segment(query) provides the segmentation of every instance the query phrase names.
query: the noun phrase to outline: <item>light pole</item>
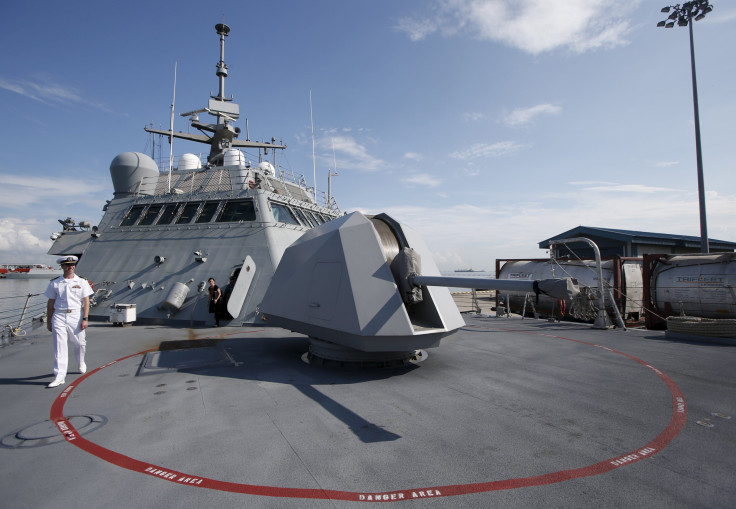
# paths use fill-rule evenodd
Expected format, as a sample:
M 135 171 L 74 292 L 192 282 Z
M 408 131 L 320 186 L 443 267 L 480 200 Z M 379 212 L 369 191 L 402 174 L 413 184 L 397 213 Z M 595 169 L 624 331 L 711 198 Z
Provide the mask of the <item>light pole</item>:
M 700 215 L 701 245 L 701 253 L 709 253 L 706 215 L 703 172 L 698 102 L 693 37 L 693 21 L 697 21 L 705 17 L 705 15 L 714 9 L 708 0 L 694 0 L 683 3 L 662 8 L 660 12 L 667 13 L 672 12 L 665 21 L 660 21 L 657 25 L 658 27 L 671 28 L 675 25 L 689 27 L 691 62 L 693 97 L 694 109 L 697 169 Z

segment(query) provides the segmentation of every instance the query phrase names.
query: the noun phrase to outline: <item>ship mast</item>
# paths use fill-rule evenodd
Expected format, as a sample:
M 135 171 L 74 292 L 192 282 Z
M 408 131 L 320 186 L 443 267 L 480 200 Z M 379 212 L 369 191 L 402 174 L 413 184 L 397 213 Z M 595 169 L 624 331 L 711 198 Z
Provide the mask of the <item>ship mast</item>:
M 164 135 L 210 145 L 210 153 L 208 157 L 208 165 L 223 164 L 226 151 L 231 148 L 236 147 L 263 149 L 267 153 L 267 149 L 285 149 L 286 145 L 275 145 L 274 143 L 258 142 L 237 139 L 241 129 L 231 124 L 239 119 L 239 105 L 230 98 L 225 98 L 225 86 L 224 81 L 228 74 L 227 66 L 224 59 L 225 53 L 225 39 L 230 31 L 230 27 L 223 23 L 215 25 L 216 31 L 220 37 L 220 57 L 216 67 L 216 73 L 219 83 L 218 95 L 211 95 L 207 107 L 179 114 L 183 117 L 190 117 L 190 125 L 195 129 L 199 130 L 202 134 L 174 132 L 172 126 L 168 132 L 145 127 L 146 132 Z M 197 115 L 204 112 L 217 118 L 216 123 L 207 123 L 199 120 Z
M 169 140 L 170 146 L 169 163 L 169 167 L 167 185 L 167 192 L 171 193 L 171 177 L 173 169 L 173 142 L 174 120 L 175 107 L 176 89 L 177 62 L 175 62 L 174 77 L 174 82 L 173 97 L 171 106 L 170 119 L 170 130 Z
M 225 37 L 228 36 L 230 29 L 228 25 L 223 23 L 215 25 L 216 30 L 220 37 L 220 59 L 217 65 L 217 69 L 216 74 L 219 79 L 219 91 L 218 96 L 212 98 L 222 101 L 226 101 L 224 94 L 224 83 L 228 73 L 226 65 L 224 61 L 225 49 Z

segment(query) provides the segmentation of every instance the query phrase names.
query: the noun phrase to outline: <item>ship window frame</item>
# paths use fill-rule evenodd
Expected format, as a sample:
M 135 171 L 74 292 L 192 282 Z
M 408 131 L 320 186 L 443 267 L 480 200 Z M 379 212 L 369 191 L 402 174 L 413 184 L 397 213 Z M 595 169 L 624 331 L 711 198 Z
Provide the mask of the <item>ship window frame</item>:
M 119 226 L 122 227 L 134 226 L 135 224 L 140 218 L 147 205 L 143 204 L 134 204 L 127 212 L 124 217 Z
M 269 200 L 269 204 L 270 204 L 275 221 L 280 223 L 287 224 L 291 224 L 297 226 L 302 226 L 292 210 L 287 204 L 271 200 Z M 282 211 L 286 216 L 282 218 Z M 282 219 L 289 219 L 291 221 L 286 221 Z
M 161 212 L 163 208 L 163 204 L 150 204 L 141 215 L 136 224 L 138 226 L 148 226 L 153 225 Z M 151 210 L 158 206 L 158 209 L 153 216 L 150 215 Z M 149 218 L 150 218 L 150 222 L 144 222 Z
M 308 213 L 310 217 L 313 217 L 317 224 L 315 225 L 318 226 L 325 222 L 319 214 L 315 211 L 310 210 L 306 210 L 304 211 Z
M 257 218 L 255 203 L 253 199 L 250 198 L 246 199 L 238 199 L 226 200 L 216 215 L 215 222 L 220 223 L 254 222 Z M 230 219 L 233 217 L 238 217 L 240 216 L 245 216 L 238 219 Z M 243 208 L 247 209 L 248 205 L 251 210 L 243 210 Z M 222 218 L 228 213 L 227 219 Z
M 176 220 L 175 224 L 191 224 L 195 217 L 196 217 L 202 203 L 203 202 L 185 202 Z M 192 208 L 193 206 L 193 210 L 190 216 L 186 220 L 182 220 L 187 217 L 184 214 L 188 208 Z
M 205 201 L 203 205 L 199 210 L 199 212 L 194 220 L 194 224 L 200 224 L 207 223 L 211 222 L 216 215 L 220 206 L 221 201 Z M 214 207 L 207 217 L 206 212 L 210 206 L 214 206 Z
M 184 203 L 180 202 L 172 203 L 163 204 L 162 211 L 158 219 L 155 224 L 163 226 L 173 224 L 176 218 L 177 218 L 178 214 L 183 207 Z M 173 207 L 173 211 L 169 217 L 167 222 L 165 219 L 166 215 L 164 213 L 169 207 Z
M 301 220 L 305 227 L 312 228 L 315 226 L 309 218 L 305 213 L 304 209 L 303 209 L 299 207 L 293 207 L 294 210 L 297 214 Z

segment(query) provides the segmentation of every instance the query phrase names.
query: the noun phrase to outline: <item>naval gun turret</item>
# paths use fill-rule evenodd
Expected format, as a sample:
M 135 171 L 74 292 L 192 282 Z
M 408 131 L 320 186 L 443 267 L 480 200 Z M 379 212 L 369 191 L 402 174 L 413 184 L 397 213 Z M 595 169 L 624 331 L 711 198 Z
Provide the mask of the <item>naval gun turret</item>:
M 566 299 L 577 290 L 569 279 L 537 281 L 516 281 L 442 277 L 428 249 L 419 234 L 385 214 L 371 217 L 355 212 L 312 229 L 286 249 L 262 302 L 261 311 L 266 322 L 308 335 L 310 339 L 309 359 L 339 363 L 388 366 L 411 362 L 427 355 L 422 349 L 439 346 L 441 340 L 454 334 L 465 323 L 447 287 L 480 287 L 554 294 Z

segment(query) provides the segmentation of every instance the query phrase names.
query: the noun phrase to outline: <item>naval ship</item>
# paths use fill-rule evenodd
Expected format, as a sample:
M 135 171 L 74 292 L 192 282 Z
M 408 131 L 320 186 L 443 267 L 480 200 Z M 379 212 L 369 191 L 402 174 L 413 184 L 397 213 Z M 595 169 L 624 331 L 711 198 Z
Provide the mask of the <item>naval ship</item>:
M 98 228 L 67 221 L 51 252 L 81 255 L 78 271 L 94 280 L 96 291 L 84 373 L 75 372 L 73 360 L 64 387 L 44 389 L 53 376 L 50 334 L 42 327 L 0 348 L 0 490 L 3 508 L 100 507 L 185 508 L 217 507 L 350 508 L 375 503 L 424 508 L 534 507 L 731 508 L 736 500 L 736 407 L 734 401 L 736 349 L 732 343 L 712 344 L 662 331 L 591 328 L 589 324 L 552 322 L 502 314 L 459 314 L 445 286 L 482 287 L 479 278 L 441 278 L 420 235 L 387 215 L 341 214 L 335 207 L 318 205 L 305 185 L 287 184 L 272 167 L 227 162 L 227 151 L 240 143 L 231 124 L 237 110 L 219 94 L 207 107 L 218 123 L 200 126 L 213 146 L 204 168 L 172 170 L 171 182 L 143 155 L 127 152 L 110 165 L 116 191 Z M 209 327 L 202 283 L 209 277 L 234 280 L 228 307 L 233 318 L 224 329 Z M 548 293 L 558 282 L 485 281 L 496 289 Z M 105 321 L 114 305 L 134 305 L 140 316 L 131 327 L 116 327 Z M 271 144 L 260 144 L 262 155 L 281 149 Z M 228 29 L 218 24 L 222 44 Z
M 341 213 L 334 198 L 328 195 L 319 204 L 315 188 L 308 188 L 304 177 L 282 169 L 276 155 L 286 149 L 286 145 L 240 139 L 241 130 L 234 125 L 240 115 L 239 105 L 225 95 L 225 80 L 229 72 L 225 60 L 225 39 L 231 30 L 226 24 L 217 24 L 216 30 L 220 38 L 220 59 L 215 70 L 220 83 L 218 94 L 210 97 L 206 107 L 185 113 L 195 134 L 145 128 L 150 133 L 210 146 L 205 162 L 192 152 L 181 156 L 175 169 L 162 172 L 152 158 L 140 152 L 125 152 L 114 158 L 109 168 L 115 195 L 104 206 L 104 214 L 98 225 L 90 226 L 88 222 L 75 223 L 71 218 L 62 221 L 63 231 L 51 235 L 54 242 L 48 253 L 54 255 L 75 255 L 79 257 L 78 272 L 95 284 L 95 293 L 91 300 L 90 319 L 108 320 L 113 306 L 135 307 L 137 321 L 144 323 L 203 325 L 208 318 L 206 282 L 211 276 L 228 296 L 227 311 L 236 323 L 253 323 L 258 315 L 258 305 L 286 247 L 310 229 L 338 217 Z M 257 151 L 257 161 L 247 161 L 243 150 Z M 211 124 L 199 119 L 203 113 L 215 118 Z

